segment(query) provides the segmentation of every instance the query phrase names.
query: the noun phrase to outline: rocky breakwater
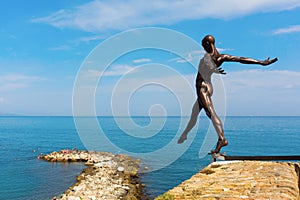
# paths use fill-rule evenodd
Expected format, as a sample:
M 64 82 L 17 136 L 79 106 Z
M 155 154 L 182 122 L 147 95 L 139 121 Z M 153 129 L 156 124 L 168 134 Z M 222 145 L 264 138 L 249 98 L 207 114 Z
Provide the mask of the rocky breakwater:
M 61 151 L 39 156 L 40 159 L 52 162 L 84 162 L 88 167 L 82 171 L 82 172 L 77 178 L 77 182 L 72 186 L 63 194 L 59 198 L 55 197 L 52 199 L 71 200 L 90 200 L 107 199 L 112 200 L 116 199 L 133 200 L 140 199 L 142 195 L 141 190 L 141 185 L 138 179 L 139 160 L 134 159 L 128 156 L 121 154 L 114 155 L 114 154 L 103 152 L 73 151 L 63 150 Z
M 299 200 L 300 198 L 299 192 L 300 180 L 299 176 L 300 172 L 300 163 L 267 162 L 253 161 L 242 161 L 238 162 L 217 162 L 213 163 L 176 187 L 170 190 L 164 194 L 156 198 L 156 200 L 181 200 L 185 199 L 192 200 L 196 199 L 213 200 L 245 199 L 250 200 Z

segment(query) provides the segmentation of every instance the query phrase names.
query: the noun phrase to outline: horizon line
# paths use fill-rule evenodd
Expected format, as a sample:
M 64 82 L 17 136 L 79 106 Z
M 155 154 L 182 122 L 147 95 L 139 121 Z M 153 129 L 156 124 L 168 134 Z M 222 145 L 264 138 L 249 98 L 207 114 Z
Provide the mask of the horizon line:
M 182 116 L 178 115 L 171 115 L 165 116 L 157 115 L 153 116 L 145 115 L 141 115 L 123 116 L 104 115 L 90 116 L 83 116 L 65 115 L 30 115 L 12 114 L 0 114 L 0 117 L 72 117 L 74 118 L 79 117 L 77 118 L 84 117 L 115 117 L 119 118 L 138 117 L 154 117 L 158 118 L 167 117 L 182 117 L 186 118 L 191 116 L 190 115 L 186 115 Z M 228 115 L 224 116 L 220 115 L 219 117 L 300 117 L 300 115 Z M 205 115 L 201 115 L 198 117 L 203 117 L 207 118 L 207 116 Z

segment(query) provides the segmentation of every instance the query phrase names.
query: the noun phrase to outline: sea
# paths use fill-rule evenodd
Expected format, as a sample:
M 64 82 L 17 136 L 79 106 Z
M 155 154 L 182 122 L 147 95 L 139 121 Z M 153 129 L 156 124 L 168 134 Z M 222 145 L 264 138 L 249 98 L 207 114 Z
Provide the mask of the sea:
M 0 199 L 6 200 L 10 199 L 15 200 L 50 200 L 54 196 L 58 196 L 75 183 L 76 177 L 85 167 L 83 163 L 52 163 L 37 159 L 38 155 L 66 149 L 87 149 L 77 131 L 73 117 L 43 117 L 36 116 L 32 117 L 16 116 L 2 116 L 0 122 Z M 221 150 L 228 155 L 300 155 L 300 117 L 259 117 L 253 116 L 233 117 L 227 116 L 224 120 L 224 129 L 229 145 Z M 197 132 L 190 145 L 175 161 L 157 170 L 141 173 L 141 180 L 145 185 L 144 192 L 151 199 L 169 190 L 187 179 L 212 162 L 211 155 L 199 156 L 199 151 L 205 137 L 206 131 L 210 123 L 208 117 L 200 116 L 198 122 Z M 168 145 L 178 131 L 178 123 L 183 120 L 183 124 L 188 122 L 188 117 L 167 117 L 163 127 L 153 136 L 132 140 L 130 135 L 122 136 L 124 134 L 117 123 L 115 117 L 98 117 L 97 119 L 102 128 L 108 134 L 108 138 L 116 145 L 120 145 L 122 149 L 128 148 L 128 151 L 145 152 L 150 152 Z M 154 128 L 148 125 L 152 122 L 150 117 L 132 117 L 132 121 L 142 126 Z M 111 152 L 115 154 L 124 152 Z

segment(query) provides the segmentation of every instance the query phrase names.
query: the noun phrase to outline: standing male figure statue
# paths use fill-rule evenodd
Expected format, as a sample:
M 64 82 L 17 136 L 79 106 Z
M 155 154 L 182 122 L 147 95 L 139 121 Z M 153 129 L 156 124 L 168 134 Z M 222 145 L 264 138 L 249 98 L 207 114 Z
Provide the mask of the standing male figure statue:
M 245 64 L 257 64 L 265 66 L 273 63 L 277 61 L 277 57 L 271 60 L 268 58 L 262 61 L 250 58 L 234 56 L 226 54 L 220 54 L 215 46 L 215 39 L 212 35 L 208 35 L 203 38 L 202 43 L 203 47 L 206 52 L 204 56 L 200 61 L 196 81 L 196 85 L 197 99 L 193 107 L 190 119 L 187 126 L 178 141 L 179 144 L 184 142 L 187 138 L 189 132 L 195 125 L 199 114 L 202 108 L 205 110 L 206 114 L 211 120 L 216 131 L 218 136 L 218 141 L 215 150 L 211 151 L 211 153 L 219 153 L 222 147 L 227 146 L 228 142 L 225 137 L 223 127 L 221 121 L 214 110 L 213 103 L 211 98 L 213 93 L 213 88 L 211 80 L 212 73 L 226 74 L 220 66 L 225 62 L 237 62 Z

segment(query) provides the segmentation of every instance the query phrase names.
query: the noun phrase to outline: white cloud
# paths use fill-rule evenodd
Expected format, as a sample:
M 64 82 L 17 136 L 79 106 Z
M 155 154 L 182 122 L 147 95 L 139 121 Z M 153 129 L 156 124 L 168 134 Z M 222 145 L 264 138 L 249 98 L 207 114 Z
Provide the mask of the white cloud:
M 0 90 L 1 92 L 24 88 L 28 87 L 33 82 L 45 80 L 46 79 L 36 76 L 29 76 L 21 74 L 9 74 L 5 75 L 0 75 Z
M 204 54 L 205 52 L 204 50 L 201 50 L 197 51 L 189 52 L 187 55 L 187 59 L 175 58 L 176 62 L 183 63 L 188 62 L 192 62 L 190 61 L 197 59 L 195 60 L 199 60 Z
M 49 48 L 49 50 L 54 51 L 62 51 L 69 50 L 72 48 L 68 45 L 62 45 L 58 46 Z
M 6 74 L 8 75 L 4 75 L 0 76 L 0 83 L 8 81 L 11 82 L 24 81 L 28 81 L 32 82 L 33 81 L 44 80 L 43 78 L 36 76 L 29 76 L 21 74 Z
M 133 60 L 133 63 L 142 63 L 149 62 L 152 60 L 148 58 L 142 58 L 140 59 Z
M 102 35 L 92 35 L 94 36 L 81 37 L 75 40 L 67 42 L 69 43 L 67 44 L 59 45 L 54 47 L 50 47 L 49 50 L 54 51 L 65 51 L 70 50 L 75 46 L 77 46 L 81 44 L 82 43 L 87 44 L 94 41 L 98 41 L 107 38 Z
M 6 100 L 2 97 L 0 97 L 0 104 L 4 103 L 5 101 Z
M 300 25 L 295 25 L 291 26 L 284 28 L 277 29 L 272 32 L 272 33 L 276 35 L 281 34 L 287 34 L 296 32 L 300 32 Z
M 197 51 L 188 52 L 186 58 L 188 59 L 176 58 L 169 60 L 171 61 L 175 61 L 179 63 L 183 63 L 190 62 L 195 60 L 199 61 L 204 55 L 207 52 L 204 50 L 195 50 Z M 218 48 L 216 49 L 220 52 L 228 51 L 229 50 L 233 50 L 228 48 L 225 49 L 223 48 Z
M 107 38 L 107 37 L 102 36 L 104 35 L 93 35 L 95 36 L 82 37 L 75 41 L 74 43 L 78 44 L 82 42 L 87 43 L 91 42 L 92 41 L 96 41 L 101 40 Z
M 213 97 L 214 106 L 219 115 L 227 111 L 227 115 L 300 115 L 300 108 L 298 105 L 300 98 L 300 72 L 283 70 L 255 70 L 229 71 L 227 75 L 213 75 L 214 92 Z M 130 101 L 134 102 L 133 112 L 138 113 L 140 108 L 144 110 L 144 105 L 152 99 L 172 107 L 175 106 L 173 111 L 177 114 L 190 115 L 191 108 L 196 99 L 196 93 L 194 85 L 196 74 L 191 74 L 183 75 L 175 73 L 170 69 L 158 67 L 154 69 L 152 68 L 144 67 L 126 75 L 121 78 L 116 82 L 103 82 L 103 84 L 98 86 L 98 96 L 101 100 L 99 105 L 99 109 L 110 116 L 111 99 L 114 99 L 115 103 L 120 106 L 124 115 L 126 115 L 128 107 L 122 105 L 126 102 Z M 176 113 L 177 105 L 172 103 L 165 99 L 166 94 L 173 94 L 174 97 L 180 98 L 179 102 L 184 108 L 181 113 Z M 95 72 L 95 75 L 102 75 Z M 220 79 L 222 78 L 224 85 Z M 131 97 L 139 97 L 136 99 Z
M 153 70 L 145 68 L 139 70 L 135 73 L 124 77 L 116 83 L 105 88 L 100 87 L 99 94 L 99 98 L 104 99 L 105 90 L 108 91 L 108 97 L 106 102 L 101 101 L 101 107 L 112 107 L 117 115 L 127 116 L 127 111 L 141 115 L 146 113 L 143 111 L 150 109 L 149 105 L 155 101 L 155 105 L 159 104 L 165 108 L 169 108 L 168 114 L 173 113 L 170 115 L 189 115 L 196 98 L 195 99 L 194 80 L 194 75 L 183 75 L 171 73 L 169 75 L 159 76 L 161 75 L 153 76 L 148 76 L 144 72 L 149 72 Z M 134 107 L 130 108 L 129 104 L 134 105 Z
M 223 109 L 227 110 L 228 115 L 300 115 L 300 107 L 297 106 L 300 99 L 300 72 L 292 71 L 266 70 L 242 70 L 244 71 L 229 72 L 227 76 L 215 75 L 213 77 L 214 91 L 213 98 L 214 106 L 219 114 L 224 113 Z M 137 102 L 137 106 L 147 100 L 148 94 L 155 94 L 159 95 L 173 91 L 176 96 L 181 97 L 182 102 L 187 108 L 183 111 L 184 115 L 189 115 L 190 110 L 189 106 L 192 106 L 196 98 L 195 94 L 196 92 L 194 86 L 195 74 L 185 75 L 180 76 L 174 75 L 162 77 L 152 78 L 147 77 L 142 80 L 135 78 L 138 73 L 133 76 L 125 79 L 117 85 L 118 90 L 114 91 L 120 95 L 117 101 L 123 101 L 127 99 L 120 93 L 127 94 L 132 93 L 132 88 L 138 88 L 144 83 L 150 83 L 145 85 L 146 87 L 142 91 L 145 99 Z M 160 87 L 157 87 L 157 82 L 160 85 L 165 85 L 172 90 Z M 190 87 L 184 86 L 186 84 L 185 79 Z M 220 78 L 222 78 L 224 85 L 220 82 Z
M 12 90 L 25 88 L 29 86 L 27 83 L 3 83 L 5 84 L 0 84 L 0 90 L 1 92 L 6 91 L 10 91 Z
M 286 89 L 300 89 L 300 72 L 283 70 L 242 70 L 244 71 L 230 72 L 223 78 L 225 83 L 229 89 L 229 92 L 233 93 L 241 91 L 245 89 L 245 88 L 258 91 L 264 90 L 268 90 L 273 93 L 274 92 L 280 92 Z
M 135 27 L 154 25 L 165 25 L 175 23 L 184 20 L 189 20 L 209 18 L 227 19 L 256 13 L 271 12 L 292 9 L 300 6 L 299 0 L 253 0 L 249 1 L 229 0 L 224 3 L 219 0 L 202 1 L 188 0 L 172 0 L 165 1 L 157 0 L 149 1 L 143 0 L 137 1 L 133 0 L 119 1 L 115 0 L 109 1 L 103 1 L 95 0 L 71 9 L 63 9 L 53 13 L 46 17 L 34 18 L 31 22 L 42 23 L 46 23 L 59 28 L 73 28 L 87 31 L 96 32 L 106 30 L 122 30 Z
M 88 72 L 88 76 L 92 77 L 107 76 L 121 76 L 128 73 L 132 73 L 135 68 L 131 66 L 127 65 L 117 65 L 108 70 L 103 72 L 104 71 L 98 71 L 93 69 L 89 69 Z
M 228 110 L 229 115 L 300 115 L 300 108 L 298 105 L 300 98 L 300 72 L 292 71 L 266 70 L 268 71 L 258 70 L 244 70 L 246 71 L 229 72 L 223 79 L 226 91 Z

